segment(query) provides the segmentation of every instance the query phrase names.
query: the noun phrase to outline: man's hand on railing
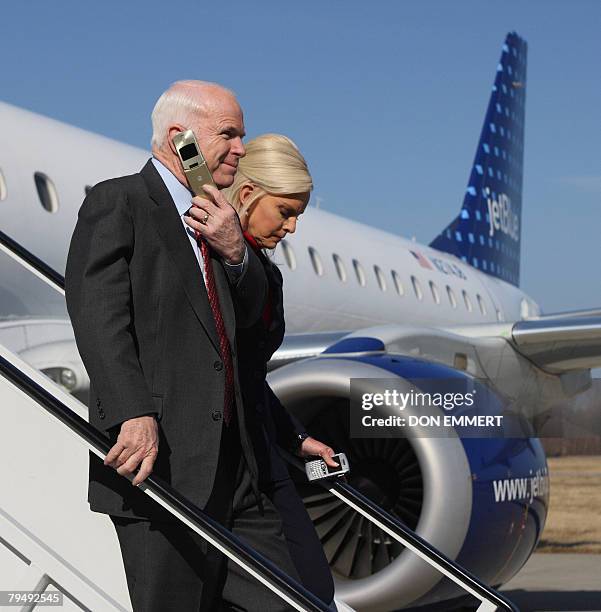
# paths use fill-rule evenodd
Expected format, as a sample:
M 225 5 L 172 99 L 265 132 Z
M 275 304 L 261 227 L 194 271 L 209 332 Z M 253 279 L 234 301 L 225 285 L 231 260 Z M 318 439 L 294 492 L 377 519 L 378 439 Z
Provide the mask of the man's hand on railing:
M 158 454 L 158 424 L 154 416 L 140 416 L 123 422 L 116 443 L 110 450 L 105 459 L 104 464 L 115 468 L 118 473 L 123 476 L 131 475 L 141 463 L 139 472 L 132 481 L 132 485 L 137 486 L 143 482 L 152 472 L 154 463 Z

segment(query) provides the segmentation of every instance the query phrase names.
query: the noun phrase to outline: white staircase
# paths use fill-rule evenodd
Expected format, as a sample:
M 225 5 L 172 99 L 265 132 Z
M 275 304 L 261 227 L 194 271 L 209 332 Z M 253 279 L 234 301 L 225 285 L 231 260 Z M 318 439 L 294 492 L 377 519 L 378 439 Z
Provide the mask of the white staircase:
M 86 500 L 88 463 L 88 448 L 76 435 L 24 393 L 0 376 L 0 591 L 23 590 L 40 590 L 41 586 L 64 593 L 62 610 L 91 610 L 95 611 L 132 610 L 116 533 L 107 516 L 91 512 Z M 42 386 L 53 387 L 53 392 L 74 411 L 87 421 L 87 408 L 43 375 L 0 345 L 0 353 Z

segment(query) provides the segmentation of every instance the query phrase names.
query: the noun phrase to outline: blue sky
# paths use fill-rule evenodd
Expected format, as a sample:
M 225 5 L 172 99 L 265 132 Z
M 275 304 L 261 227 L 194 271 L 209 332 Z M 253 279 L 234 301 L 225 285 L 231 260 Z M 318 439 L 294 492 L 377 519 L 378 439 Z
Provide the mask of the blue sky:
M 521 286 L 549 312 L 601 305 L 601 286 L 597 269 L 601 260 L 601 81 L 599 77 L 601 4 L 598 0 L 559 1 L 392 1 L 218 2 L 110 0 L 95 3 L 71 0 L 58 2 L 24 1 L 3 5 L 0 43 L 3 59 L 1 100 L 147 149 L 150 136 L 149 114 L 157 97 L 171 82 L 185 77 L 217 81 L 235 89 L 244 108 L 248 137 L 269 131 L 285 133 L 297 142 L 309 163 L 315 182 L 313 204 L 318 197 L 324 209 L 427 243 L 459 212 L 505 33 L 514 29 L 529 42 L 526 124 L 525 183 L 523 198 Z

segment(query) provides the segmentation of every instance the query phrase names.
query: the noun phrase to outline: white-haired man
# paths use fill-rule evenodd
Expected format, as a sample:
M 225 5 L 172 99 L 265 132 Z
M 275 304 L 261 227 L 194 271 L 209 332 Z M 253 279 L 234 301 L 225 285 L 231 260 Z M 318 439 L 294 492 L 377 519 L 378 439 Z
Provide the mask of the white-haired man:
M 118 535 L 134 612 L 220 610 L 226 565 L 224 557 L 191 530 L 183 526 L 137 488 L 152 471 L 221 523 L 230 518 L 235 487 L 243 472 L 250 475 L 258 501 L 256 462 L 248 436 L 236 369 L 235 328 L 253 325 L 261 316 L 268 290 L 264 270 L 256 255 L 245 246 L 237 214 L 217 188 L 207 187 L 205 198 L 192 197 L 172 141 L 176 132 L 193 129 L 218 189 L 231 185 L 240 158 L 245 154 L 243 113 L 233 93 L 218 85 L 197 81 L 176 82 L 159 99 L 153 111 L 152 158 L 138 174 L 101 182 L 93 188 L 82 205 L 70 247 L 66 272 L 66 296 L 77 344 L 90 377 L 90 423 L 109 435 L 112 447 L 103 463 L 91 452 L 88 499 L 92 510 L 110 515 Z M 298 579 L 291 561 L 283 555 L 276 562 Z M 281 552 L 286 545 L 278 528 L 271 530 Z M 272 595 L 266 592 L 265 609 L 274 604 Z M 139 469 L 131 483 L 124 477 Z

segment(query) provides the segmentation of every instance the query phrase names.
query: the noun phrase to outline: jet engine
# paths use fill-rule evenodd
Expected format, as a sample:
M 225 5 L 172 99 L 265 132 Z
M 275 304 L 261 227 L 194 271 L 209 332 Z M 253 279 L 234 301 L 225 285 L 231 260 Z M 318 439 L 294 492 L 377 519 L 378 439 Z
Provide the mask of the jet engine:
M 500 394 L 470 373 L 422 358 L 390 353 L 377 338 L 353 337 L 339 341 L 319 355 L 284 365 L 269 374 L 269 383 L 283 404 L 304 423 L 310 435 L 347 454 L 351 468 L 349 483 L 489 585 L 497 587 L 515 575 L 531 555 L 543 531 L 548 505 L 548 481 L 546 459 L 539 438 L 522 435 L 514 437 L 464 437 L 457 427 L 443 438 L 412 427 L 412 433 L 390 437 L 359 437 L 351 434 L 351 392 L 373 391 L 374 379 L 394 379 L 398 388 L 438 389 L 442 380 L 460 380 L 486 397 L 486 405 L 477 407 L 480 414 L 503 416 L 506 404 Z M 451 609 L 450 603 L 466 603 L 465 592 L 410 551 L 325 490 L 293 475 L 321 540 L 336 581 L 337 596 L 359 611 L 379 612 L 426 606 L 431 609 Z

